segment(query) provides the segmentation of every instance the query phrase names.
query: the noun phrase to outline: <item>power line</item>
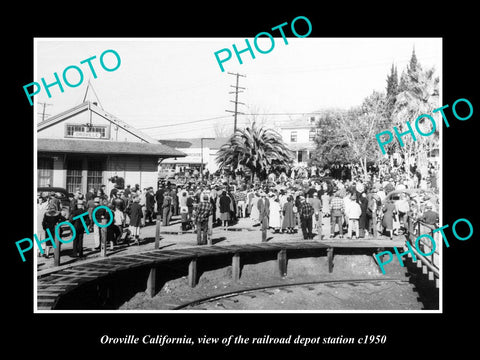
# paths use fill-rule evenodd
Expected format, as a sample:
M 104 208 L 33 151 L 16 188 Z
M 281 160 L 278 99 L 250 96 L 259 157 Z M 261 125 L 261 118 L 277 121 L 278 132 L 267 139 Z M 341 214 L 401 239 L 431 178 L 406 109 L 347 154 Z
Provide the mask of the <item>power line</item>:
M 303 115 L 318 114 L 322 114 L 326 112 L 330 112 L 330 110 L 326 110 L 307 112 L 296 112 L 274 113 L 248 113 L 236 112 L 245 116 L 263 115 L 268 116 L 282 116 Z M 219 116 L 215 117 L 184 122 L 172 124 L 159 125 L 150 127 L 137 128 L 140 130 L 144 130 L 160 128 L 167 127 L 172 127 L 201 122 L 231 117 L 231 114 L 226 116 Z
M 173 124 L 160 125 L 151 127 L 139 128 L 137 129 L 141 130 L 152 129 L 165 127 L 169 127 L 182 125 L 196 123 L 206 121 L 213 120 L 217 119 L 231 117 L 229 116 L 217 116 L 219 117 L 215 117 L 204 119 L 202 119 L 185 122 Z

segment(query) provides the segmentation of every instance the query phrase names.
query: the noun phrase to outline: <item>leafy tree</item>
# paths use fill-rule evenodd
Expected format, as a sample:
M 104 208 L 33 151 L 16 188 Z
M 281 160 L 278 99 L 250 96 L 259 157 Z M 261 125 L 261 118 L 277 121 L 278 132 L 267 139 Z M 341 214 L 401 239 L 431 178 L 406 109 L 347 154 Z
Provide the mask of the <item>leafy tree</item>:
M 330 165 L 334 163 L 341 164 L 355 163 L 359 165 L 363 175 L 367 176 L 367 166 L 369 162 L 373 162 L 379 159 L 380 155 L 376 141 L 375 134 L 383 130 L 383 125 L 385 122 L 385 108 L 386 98 L 384 94 L 379 92 L 374 91 L 370 96 L 366 98 L 360 107 L 356 107 L 346 111 L 339 111 L 328 114 L 325 120 L 321 118 L 319 124 L 320 130 L 317 139 L 317 147 L 313 155 L 312 164 L 321 166 Z
M 219 165 L 220 169 L 236 169 L 240 167 L 244 167 L 249 169 L 252 175 L 252 182 L 256 178 L 265 179 L 269 171 L 282 170 L 287 168 L 293 163 L 294 157 L 293 152 L 287 148 L 280 135 L 275 131 L 271 129 L 259 128 L 253 122 L 252 126 L 244 129 L 238 129 L 230 138 L 227 143 L 220 148 L 217 154 L 216 161 Z
M 381 154 L 378 151 L 378 147 L 375 135 L 382 130 L 385 119 L 386 99 L 385 94 L 375 91 L 371 95 L 366 98 L 360 107 L 349 112 L 350 116 L 346 117 L 340 124 L 341 131 L 343 132 L 351 152 L 351 156 L 354 160 L 354 162 L 359 164 L 362 172 L 365 177 L 367 176 L 367 166 L 369 162 L 375 162 L 380 159 Z
M 317 124 L 317 135 L 315 139 L 316 147 L 312 154 L 310 164 L 320 167 L 329 167 L 335 164 L 348 164 L 353 161 L 348 144 L 344 138 L 340 128 L 337 124 L 339 123 L 344 115 L 345 111 L 335 110 L 331 109 L 323 113 Z

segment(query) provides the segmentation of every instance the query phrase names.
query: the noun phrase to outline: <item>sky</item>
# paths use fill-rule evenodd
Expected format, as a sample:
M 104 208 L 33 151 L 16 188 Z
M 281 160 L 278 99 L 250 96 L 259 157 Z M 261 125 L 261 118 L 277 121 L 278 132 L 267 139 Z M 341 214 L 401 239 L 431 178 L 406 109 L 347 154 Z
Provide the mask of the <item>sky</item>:
M 47 84 L 54 82 L 54 72 L 61 78 L 64 69 L 71 65 L 81 67 L 85 80 L 77 87 L 64 86 L 63 94 L 56 85 L 50 88 L 51 97 L 43 90 L 34 98 L 35 114 L 43 112 L 43 103 L 50 104 L 45 107 L 45 114 L 54 115 L 80 104 L 84 97 L 88 80 L 92 85 L 104 110 L 157 139 L 213 137 L 216 133 L 230 134 L 233 128 L 233 115 L 225 110 L 234 110 L 234 88 L 236 77 L 227 73 L 239 73 L 247 77 L 239 77 L 239 86 L 246 88 L 239 95 L 238 111 L 248 114 L 238 116 L 238 126 L 247 125 L 255 113 L 268 125 L 276 121 L 297 117 L 327 108 L 347 108 L 358 105 L 373 91 L 385 91 L 387 76 L 393 63 L 397 67 L 399 76 L 409 62 L 414 47 L 419 64 L 426 68 L 434 67 L 438 76 L 442 74 L 442 38 L 287 38 L 288 44 L 280 37 L 274 39 L 274 49 L 266 54 L 258 53 L 253 44 L 253 39 L 249 39 L 255 55 L 255 59 L 247 52 L 241 54 L 243 64 L 239 64 L 233 51 L 232 43 L 240 50 L 246 47 L 245 38 L 144 38 L 36 38 L 33 81 L 40 82 L 43 77 Z M 109 49 L 116 50 L 122 62 L 116 71 L 104 71 L 99 62 L 100 54 Z M 230 49 L 233 58 L 223 63 L 226 71 L 221 70 L 213 53 L 225 48 Z M 94 79 L 87 65 L 79 62 L 96 55 L 92 62 L 98 77 Z M 104 58 L 107 67 L 116 66 L 115 56 L 108 52 Z M 269 38 L 262 37 L 257 44 L 262 49 L 268 49 L 271 45 Z M 80 81 L 74 69 L 68 71 L 68 78 L 71 83 Z M 37 115 L 37 123 L 42 115 Z

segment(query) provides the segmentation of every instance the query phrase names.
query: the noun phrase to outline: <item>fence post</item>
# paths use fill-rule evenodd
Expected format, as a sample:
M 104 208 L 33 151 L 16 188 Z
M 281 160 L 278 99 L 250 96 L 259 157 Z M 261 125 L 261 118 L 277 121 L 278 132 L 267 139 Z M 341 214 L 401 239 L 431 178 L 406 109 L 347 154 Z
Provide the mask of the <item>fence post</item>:
M 193 288 L 194 287 L 197 285 L 197 259 L 195 258 L 191 260 L 188 267 L 188 280 L 189 286 Z
M 155 244 L 154 248 L 157 249 L 159 248 L 160 235 L 161 225 L 161 214 L 159 213 L 157 213 L 156 218 L 156 225 L 155 240 Z
M 283 277 L 287 276 L 287 254 L 286 249 L 283 249 L 278 252 L 277 257 L 278 266 L 279 274 L 282 278 Z
M 331 247 L 330 246 L 327 250 L 328 268 L 329 273 L 332 273 L 333 269 L 333 248 Z
M 232 278 L 234 282 L 237 282 L 240 278 L 241 265 L 240 264 L 240 255 L 239 253 L 235 253 L 232 258 Z
M 61 263 L 60 258 L 60 251 L 61 243 L 54 234 L 56 248 L 55 246 L 54 251 L 54 266 L 60 266 Z
M 100 228 L 100 237 L 101 255 L 102 257 L 106 257 L 107 255 L 107 251 L 106 253 L 107 247 L 107 227 L 105 226 Z M 106 219 L 102 219 L 101 222 L 102 225 L 106 225 L 107 224 L 107 220 Z
M 156 282 L 157 268 L 154 266 L 153 265 L 150 269 L 149 274 L 147 281 L 147 293 L 150 297 L 154 297 L 156 293 Z

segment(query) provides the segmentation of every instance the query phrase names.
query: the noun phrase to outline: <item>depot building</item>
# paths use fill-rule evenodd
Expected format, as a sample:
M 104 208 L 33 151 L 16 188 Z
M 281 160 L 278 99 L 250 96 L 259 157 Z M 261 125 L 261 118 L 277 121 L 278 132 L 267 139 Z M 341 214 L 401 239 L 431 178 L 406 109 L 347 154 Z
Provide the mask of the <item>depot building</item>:
M 85 101 L 79 105 L 47 119 L 37 124 L 37 187 L 49 186 L 66 188 L 67 192 L 74 192 L 78 189 L 84 194 L 91 188 L 99 189 L 101 185 L 106 185 L 108 189 L 113 187 L 112 179 L 123 178 L 124 184 L 134 186 L 138 184 L 142 189 L 151 186 L 156 190 L 158 178 L 158 163 L 167 158 L 185 157 L 184 153 L 161 143 L 105 111 L 97 102 Z

